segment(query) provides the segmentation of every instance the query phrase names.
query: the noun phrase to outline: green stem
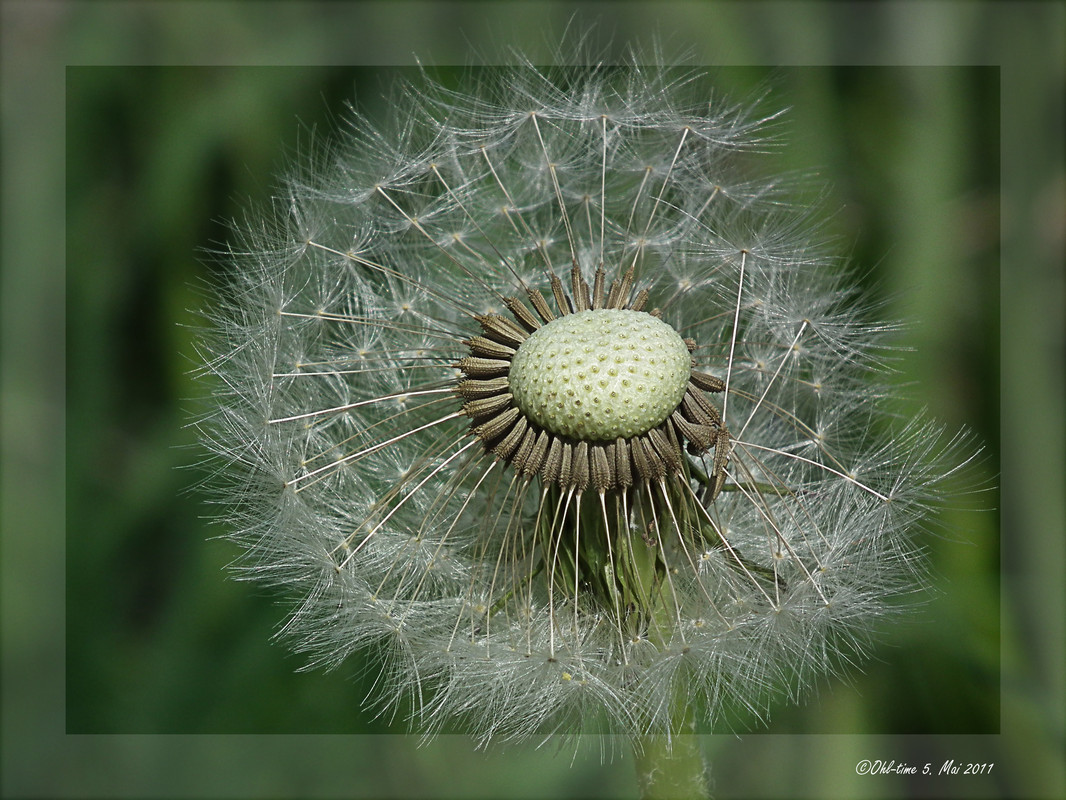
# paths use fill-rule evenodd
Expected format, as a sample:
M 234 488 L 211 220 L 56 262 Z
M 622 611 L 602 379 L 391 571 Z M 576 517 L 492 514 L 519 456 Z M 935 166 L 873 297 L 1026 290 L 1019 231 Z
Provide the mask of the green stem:
M 710 792 L 707 776 L 707 764 L 704 758 L 699 737 L 694 734 L 695 722 L 692 705 L 688 702 L 683 688 L 677 687 L 674 692 L 670 734 L 645 735 L 635 743 L 635 762 L 641 800 L 710 800 Z M 672 607 L 661 595 L 655 601 L 645 606 L 651 611 L 652 623 L 649 627 L 649 637 L 661 650 L 669 646 L 669 632 L 674 622 Z M 698 530 L 698 524 L 693 520 L 688 499 L 679 491 L 671 497 L 669 506 L 678 517 L 677 521 L 682 531 Z M 660 514 L 668 511 L 660 507 Z
M 707 534 L 703 534 L 693 501 L 683 482 L 688 480 L 687 471 L 678 479 L 657 487 L 630 490 L 625 497 L 611 495 L 611 508 L 594 496 L 592 500 L 572 499 L 569 491 L 552 485 L 545 498 L 536 533 L 540 558 L 556 598 L 568 597 L 581 606 L 596 608 L 616 618 L 620 636 L 644 635 L 659 650 L 678 646 L 675 637 L 679 612 L 669 574 L 668 553 L 679 547 L 706 546 Z M 694 728 L 693 708 L 681 686 L 676 687 L 669 733 L 642 736 L 634 743 L 635 757 L 641 797 L 647 800 L 697 800 L 710 798 L 705 761 Z M 683 542 L 674 542 L 674 536 L 685 537 Z M 636 532 L 631 525 L 631 519 L 637 519 Z M 640 531 L 649 527 L 647 539 Z M 623 518 L 622 509 L 628 509 L 628 518 Z M 708 541 L 719 541 L 713 534 Z
M 641 800 L 692 800 L 710 798 L 707 776 L 707 768 L 698 737 L 690 732 L 678 730 L 670 736 L 663 735 L 645 736 L 635 745 L 635 759 Z M 689 728 L 687 720 L 683 727 Z

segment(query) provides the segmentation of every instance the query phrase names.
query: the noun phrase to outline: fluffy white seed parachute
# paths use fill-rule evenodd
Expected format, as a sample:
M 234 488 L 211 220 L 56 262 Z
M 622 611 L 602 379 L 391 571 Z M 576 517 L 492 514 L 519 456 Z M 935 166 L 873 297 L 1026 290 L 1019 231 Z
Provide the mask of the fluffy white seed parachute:
M 762 714 L 776 693 L 793 694 L 862 653 L 872 624 L 920 580 L 911 539 L 937 493 L 949 448 L 929 423 L 893 418 L 878 380 L 888 327 L 871 319 L 807 209 L 789 204 L 799 184 L 756 176 L 760 152 L 774 145 L 775 116 L 723 101 L 699 74 L 633 66 L 545 71 L 530 66 L 488 69 L 472 76 L 470 92 L 448 91 L 427 78 L 406 87 L 385 130 L 355 116 L 338 143 L 288 179 L 269 213 L 238 226 L 224 257 L 234 276 L 212 309 L 204 349 L 218 404 L 202 423 L 205 441 L 219 459 L 225 519 L 244 553 L 241 576 L 281 587 L 298 598 L 283 634 L 316 665 L 337 666 L 353 652 L 375 647 L 385 667 L 377 688 L 382 709 L 406 696 L 417 728 L 431 732 L 459 723 L 487 742 L 599 730 L 640 736 L 675 728 L 679 706 L 712 725 L 733 707 Z M 599 394 L 583 391 L 584 364 L 644 369 L 615 356 L 618 342 L 573 324 L 565 346 L 521 347 L 553 321 L 579 314 L 639 317 L 633 330 L 665 330 L 671 364 L 636 393 L 622 383 Z M 538 413 L 515 402 L 515 389 L 537 393 Z M 597 405 L 596 419 L 585 425 L 580 402 Z M 635 418 L 628 428 L 595 421 Z

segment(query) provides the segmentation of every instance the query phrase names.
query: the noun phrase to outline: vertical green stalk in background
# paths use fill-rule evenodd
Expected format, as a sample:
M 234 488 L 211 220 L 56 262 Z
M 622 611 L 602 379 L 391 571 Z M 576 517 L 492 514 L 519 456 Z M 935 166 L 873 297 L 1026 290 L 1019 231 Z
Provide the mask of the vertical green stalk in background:
M 708 784 L 707 764 L 698 737 L 688 731 L 691 721 L 683 711 L 688 707 L 679 702 L 681 722 L 674 733 L 668 737 L 664 735 L 646 736 L 638 744 L 634 757 L 641 800 L 698 800 L 711 797 Z

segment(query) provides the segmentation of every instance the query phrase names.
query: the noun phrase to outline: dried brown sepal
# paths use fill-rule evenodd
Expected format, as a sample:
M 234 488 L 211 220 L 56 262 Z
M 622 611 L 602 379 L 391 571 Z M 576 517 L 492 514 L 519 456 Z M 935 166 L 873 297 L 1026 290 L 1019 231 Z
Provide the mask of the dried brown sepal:
M 561 449 L 561 459 L 557 481 L 562 486 L 567 487 L 572 486 L 573 445 L 563 442 Z
M 690 382 L 700 390 L 717 393 L 725 390 L 726 386 L 725 382 L 715 376 L 692 369 L 690 376 Z
M 612 282 L 605 308 L 614 309 L 621 309 L 627 306 L 628 301 L 634 279 L 634 270 L 631 266 L 619 280 L 613 281 Z
M 717 498 L 724 485 L 731 448 L 731 436 L 724 427 L 719 429 L 715 445 L 715 453 L 712 467 L 714 484 L 712 488 L 711 497 L 712 501 Z
M 522 438 L 511 460 L 511 462 L 520 474 L 526 474 L 535 473 L 536 469 L 527 469 L 531 459 L 537 436 L 537 432 L 531 427 L 527 425 Z
M 492 452 L 504 460 L 509 460 L 518 448 L 527 430 L 528 423 L 524 416 L 519 416 L 513 427 L 493 449 Z
M 572 310 L 569 299 L 566 294 L 561 281 L 554 273 L 550 277 L 550 283 L 554 298 L 560 315 L 564 316 L 572 313 Z
M 502 300 L 506 306 L 518 323 L 530 333 L 534 332 L 541 327 L 541 323 L 525 304 L 515 297 L 506 297 Z
M 603 307 L 604 297 L 605 271 L 601 263 L 596 270 L 594 280 L 594 284 L 591 303 L 593 309 L 599 309 Z
M 717 431 L 711 426 L 699 424 L 686 419 L 680 410 L 676 410 L 671 414 L 671 419 L 682 435 L 688 442 L 689 453 L 698 454 L 709 450 L 716 440 Z
M 506 433 L 522 414 L 517 408 L 512 407 L 483 423 L 473 427 L 474 434 L 486 442 L 496 441 Z
M 556 318 L 544 296 L 537 290 L 533 289 L 529 289 L 527 293 L 530 302 L 537 314 L 544 323 L 548 323 Z
M 515 347 L 482 336 L 475 336 L 463 342 L 468 348 L 473 356 L 494 359 L 510 359 L 517 352 Z
M 655 453 L 663 463 L 664 474 L 679 474 L 682 470 L 682 454 L 679 448 L 671 443 L 660 427 L 649 430 L 645 436 L 650 443 Z
M 689 419 L 699 424 L 711 426 L 717 428 L 721 426 L 721 418 L 719 413 L 701 393 L 690 386 L 682 401 L 682 409 Z
M 498 314 L 475 315 L 476 321 L 480 324 L 486 336 L 498 342 L 517 348 L 528 338 L 528 333 L 513 322 Z
M 472 400 L 497 395 L 509 391 L 509 381 L 507 377 L 501 376 L 488 379 L 466 379 L 459 382 L 456 387 L 456 392 L 465 400 Z
M 650 295 L 647 289 L 640 289 L 630 305 L 630 310 L 641 311 L 645 308 Z
M 487 418 L 510 408 L 513 397 L 510 392 L 503 394 L 480 398 L 468 401 L 462 406 L 462 412 L 477 422 L 483 422 Z
M 617 486 L 627 488 L 633 485 L 633 480 L 630 453 L 630 448 L 627 441 L 619 436 L 614 443 L 615 451 L 615 473 Z
M 583 491 L 589 485 L 590 479 L 589 450 L 588 442 L 580 441 L 572 449 L 573 454 L 571 462 L 570 479 L 569 484 L 579 491 Z
M 545 462 L 547 455 L 550 442 L 550 437 L 545 431 L 541 430 L 538 434 L 530 452 L 525 462 L 522 467 L 523 471 L 529 474 L 534 474 L 540 471 Z
M 487 378 L 505 376 L 509 373 L 511 361 L 502 359 L 493 359 L 481 357 L 468 356 L 460 359 L 455 366 L 467 376 L 474 378 Z
M 576 264 L 571 268 L 571 296 L 573 300 L 575 311 L 579 312 L 583 311 L 590 310 L 588 286 L 581 275 L 580 270 Z
M 563 450 L 564 445 L 562 441 L 555 437 L 550 437 L 550 446 L 547 452 L 541 474 L 543 480 L 548 484 L 556 483 L 559 479 L 562 470 Z
M 608 456 L 608 448 L 614 445 L 605 446 L 597 443 L 590 448 L 590 476 L 591 484 L 599 494 L 602 494 L 614 484 L 614 477 L 611 460 Z

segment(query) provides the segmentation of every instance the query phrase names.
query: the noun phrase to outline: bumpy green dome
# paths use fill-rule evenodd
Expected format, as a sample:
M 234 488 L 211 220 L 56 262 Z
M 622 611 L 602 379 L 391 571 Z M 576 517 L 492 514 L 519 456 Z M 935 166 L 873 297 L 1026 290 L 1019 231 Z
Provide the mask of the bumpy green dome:
M 681 402 L 689 380 L 691 360 L 685 341 L 671 326 L 643 311 L 600 309 L 561 316 L 537 330 L 524 341 L 513 358 L 509 374 L 510 389 L 517 407 L 529 418 L 551 433 L 585 441 L 606 441 L 642 434 L 662 423 Z

